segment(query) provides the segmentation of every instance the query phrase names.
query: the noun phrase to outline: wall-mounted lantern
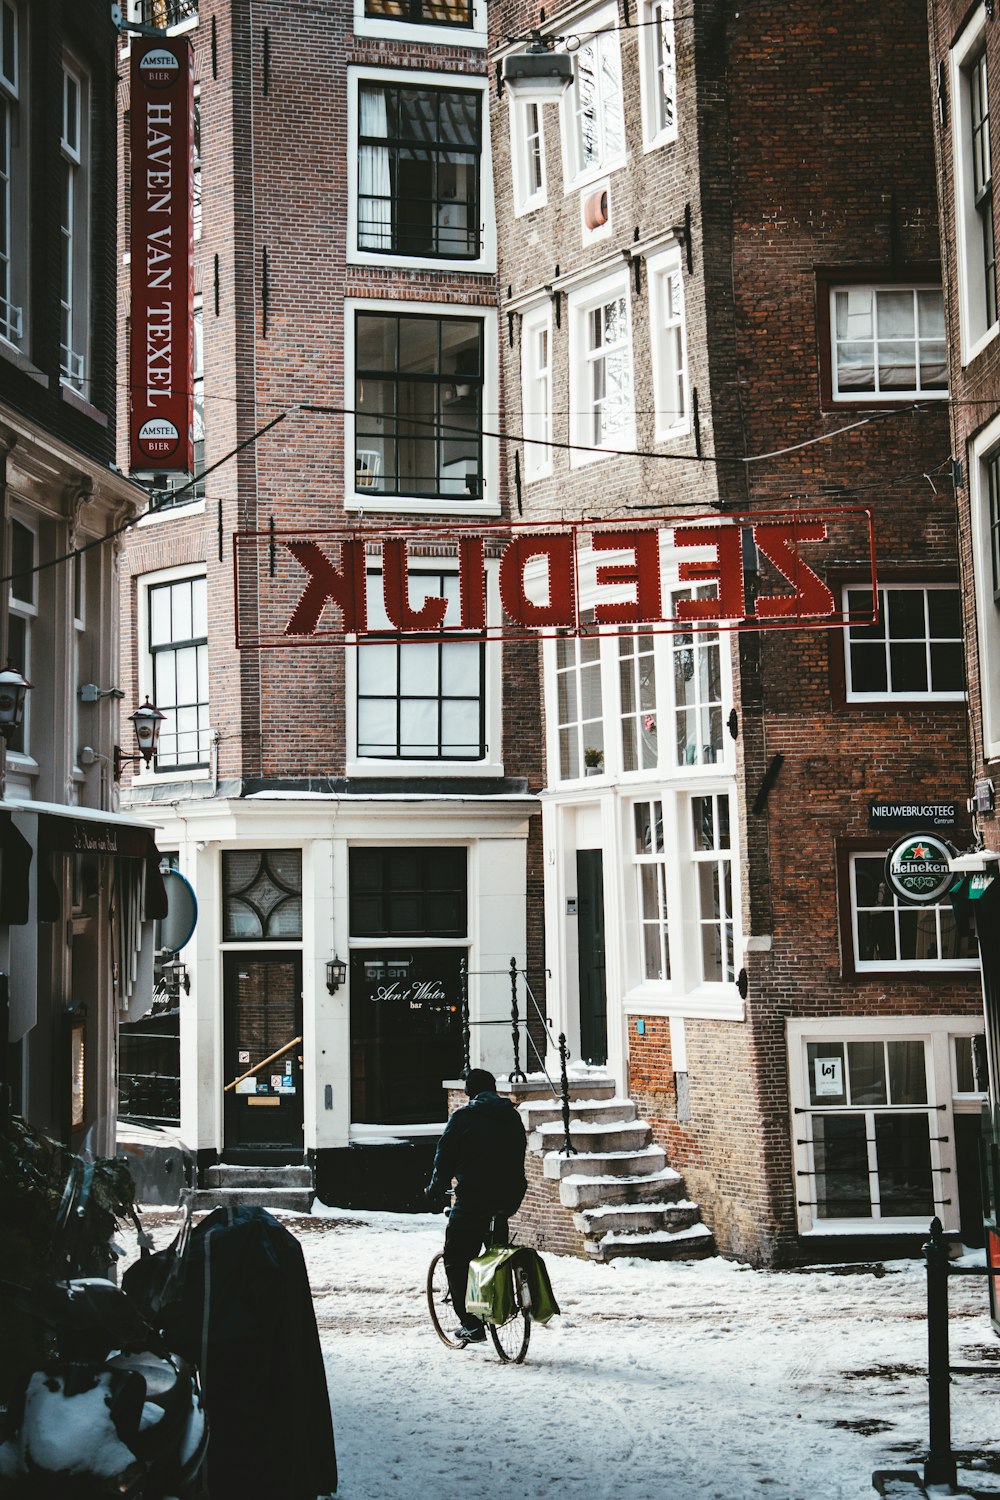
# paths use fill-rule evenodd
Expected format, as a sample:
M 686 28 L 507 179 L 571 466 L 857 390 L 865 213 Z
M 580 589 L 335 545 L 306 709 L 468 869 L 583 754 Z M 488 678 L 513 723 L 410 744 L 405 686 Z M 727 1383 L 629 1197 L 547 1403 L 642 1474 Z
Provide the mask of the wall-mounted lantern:
M 347 974 L 347 964 L 336 956 L 326 964 L 326 981 L 328 992 L 332 995 L 346 982 Z
M 8 658 L 6 668 L 0 672 L 0 732 L 8 744 L 22 724 L 26 692 L 33 686 Z
M 155 753 L 161 726 L 166 716 L 151 703 L 147 695 L 144 704 L 129 717 L 134 727 L 139 753 L 129 756 L 118 746 L 114 746 L 114 780 L 120 780 L 122 768 L 126 765 L 150 764 Z

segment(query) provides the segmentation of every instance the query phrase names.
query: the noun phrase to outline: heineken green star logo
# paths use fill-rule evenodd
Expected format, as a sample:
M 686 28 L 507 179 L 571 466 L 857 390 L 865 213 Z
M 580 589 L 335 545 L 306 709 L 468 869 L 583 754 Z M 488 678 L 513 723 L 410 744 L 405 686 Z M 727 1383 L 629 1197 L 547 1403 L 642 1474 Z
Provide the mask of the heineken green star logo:
M 899 840 L 888 853 L 885 866 L 886 880 L 892 890 L 905 902 L 923 904 L 934 902 L 948 890 L 953 878 L 950 863 L 950 846 L 935 835 L 910 833 Z

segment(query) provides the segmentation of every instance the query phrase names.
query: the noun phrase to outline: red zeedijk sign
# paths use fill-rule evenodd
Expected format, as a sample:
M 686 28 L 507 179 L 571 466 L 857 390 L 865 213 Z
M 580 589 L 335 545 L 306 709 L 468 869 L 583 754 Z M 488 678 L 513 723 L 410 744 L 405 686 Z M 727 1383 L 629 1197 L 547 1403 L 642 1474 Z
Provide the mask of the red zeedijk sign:
M 130 466 L 134 472 L 193 472 L 193 354 L 192 343 L 193 273 L 192 153 L 193 149 L 193 67 L 190 43 L 182 37 L 134 41 L 131 70 L 130 138 L 131 156 Z
M 775 511 L 744 516 L 650 517 L 625 521 L 558 521 L 539 526 L 429 522 L 387 531 L 376 522 L 343 523 L 335 529 L 236 533 L 234 544 L 237 596 L 237 646 L 246 649 L 355 640 L 390 634 L 473 634 L 493 639 L 592 633 L 595 627 L 635 624 L 652 633 L 708 629 L 831 628 L 877 621 L 874 531 L 869 510 L 845 508 L 826 514 Z M 822 574 L 833 543 L 840 567 L 847 555 L 857 559 L 851 573 L 870 587 L 871 608 L 850 613 Z M 423 580 L 453 573 L 458 586 L 447 599 Z

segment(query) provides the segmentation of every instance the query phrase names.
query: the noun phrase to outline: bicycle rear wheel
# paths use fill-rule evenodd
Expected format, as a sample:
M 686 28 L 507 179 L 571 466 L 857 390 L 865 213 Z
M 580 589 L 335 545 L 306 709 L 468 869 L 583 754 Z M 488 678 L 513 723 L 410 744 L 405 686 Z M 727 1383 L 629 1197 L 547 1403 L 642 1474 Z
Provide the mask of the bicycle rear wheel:
M 457 1316 L 453 1307 L 444 1264 L 443 1252 L 438 1252 L 431 1261 L 428 1271 L 426 1287 L 429 1312 L 435 1330 L 439 1338 L 447 1347 L 455 1349 L 462 1347 L 462 1342 L 451 1334 L 451 1327 L 455 1325 Z
M 487 1323 L 487 1327 L 494 1346 L 502 1362 L 523 1363 L 529 1343 L 531 1327 L 530 1313 L 522 1303 L 521 1281 L 516 1267 L 506 1266 L 504 1273 L 511 1278 L 512 1301 L 513 1311 L 511 1317 L 501 1324 Z

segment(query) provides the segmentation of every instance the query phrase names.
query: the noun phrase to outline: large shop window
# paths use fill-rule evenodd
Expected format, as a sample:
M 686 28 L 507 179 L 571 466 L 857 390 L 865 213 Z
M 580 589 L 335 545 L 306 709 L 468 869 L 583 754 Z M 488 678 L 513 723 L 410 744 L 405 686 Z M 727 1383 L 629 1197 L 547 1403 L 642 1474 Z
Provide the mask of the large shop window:
M 574 82 L 563 96 L 561 105 L 567 151 L 568 183 L 588 180 L 624 163 L 626 147 L 621 55 L 616 12 L 612 9 L 590 18 L 591 33 L 584 36 L 574 55 Z
M 444 1120 L 447 1107 L 442 1081 L 462 1074 L 462 960 L 467 961 L 467 853 L 465 848 L 399 848 L 351 849 L 350 867 L 352 1118 L 356 1123 L 409 1124 Z
M 357 311 L 355 325 L 356 491 L 423 498 L 481 499 L 483 492 L 483 442 L 484 324 L 482 318 Z
M 383 642 L 376 638 L 357 647 L 357 754 L 359 758 L 406 760 L 482 760 L 485 754 L 485 649 L 480 641 L 422 636 L 417 639 L 396 636 Z M 418 611 L 428 597 L 444 597 L 448 602 L 445 625 L 457 620 L 460 609 L 458 574 L 418 572 L 409 574 L 409 604 Z M 368 622 L 370 631 L 394 630 L 385 612 L 381 573 L 368 573 Z
M 974 1108 L 986 1081 L 978 1072 L 983 1060 L 983 1039 L 972 1023 L 953 1019 L 930 1023 L 837 1021 L 811 1028 L 804 1022 L 789 1023 L 790 1079 L 795 1122 L 797 1203 L 800 1228 L 818 1233 L 903 1228 L 925 1230 L 933 1214 L 956 1225 L 965 1160 L 956 1163 L 954 1110 Z
M 264 941 L 285 942 L 300 940 L 302 936 L 302 856 L 299 850 L 268 850 L 260 851 L 222 851 L 223 909 L 223 941 L 260 942 Z
M 889 698 L 956 701 L 965 697 L 965 684 L 961 597 L 958 587 L 946 585 L 899 585 L 878 587 L 878 624 L 852 625 L 846 630 L 848 702 L 883 701 Z M 870 618 L 871 589 L 846 589 L 843 593 L 846 611 Z
M 855 285 L 830 288 L 832 399 L 846 401 L 929 396 L 947 396 L 947 368 L 943 299 L 940 288 L 924 287 Z
M 153 700 L 166 717 L 162 725 L 155 761 L 156 771 L 172 771 L 204 766 L 209 763 L 211 732 L 209 722 L 207 588 L 205 575 L 151 584 L 148 591 L 149 626 L 148 631 Z
M 473 261 L 481 255 L 480 164 L 482 145 L 482 90 L 360 82 L 358 88 L 358 141 L 357 246 L 359 251 L 443 260 Z
M 26 204 L 27 178 L 27 92 L 26 5 L 14 5 L 11 0 L 0 0 L 0 338 L 20 348 L 26 345 L 27 263 L 28 214 Z
M 633 843 L 641 959 L 640 980 L 669 984 L 684 991 L 709 983 L 732 981 L 735 977 L 735 930 L 729 793 L 715 792 L 691 796 L 679 794 L 632 803 Z
M 979 962 L 975 936 L 960 929 L 946 895 L 939 903 L 912 905 L 903 903 L 885 879 L 885 851 L 876 853 L 858 853 L 850 856 L 850 893 L 855 967 L 858 971 L 885 969 L 918 970 L 933 966 L 956 969 L 975 968 Z

